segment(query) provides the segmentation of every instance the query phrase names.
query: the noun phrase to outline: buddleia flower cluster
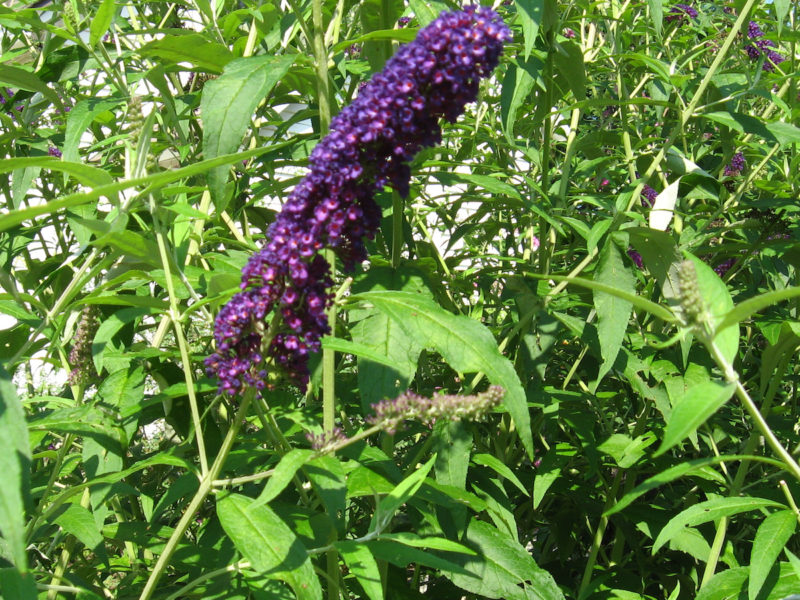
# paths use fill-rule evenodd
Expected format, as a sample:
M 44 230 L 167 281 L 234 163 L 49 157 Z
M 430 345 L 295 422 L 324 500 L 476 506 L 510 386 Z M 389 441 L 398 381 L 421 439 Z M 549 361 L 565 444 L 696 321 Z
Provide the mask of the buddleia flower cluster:
M 491 8 L 472 6 L 458 12 L 444 13 L 422 30 L 414 41 L 401 48 L 360 91 L 357 99 L 332 120 L 329 134 L 315 147 L 310 157 L 310 173 L 294 188 L 267 234 L 267 244 L 244 266 L 240 291 L 223 307 L 215 322 L 216 353 L 206 359 L 207 374 L 218 377 L 220 393 L 237 394 L 245 384 L 263 388 L 265 373 L 260 365 L 267 354 L 302 390 L 307 386 L 309 353 L 319 350 L 321 337 L 329 331 L 325 312 L 331 301 L 330 266 L 319 251 L 330 246 L 347 271 L 367 258 L 365 241 L 375 234 L 382 215 L 374 194 L 390 184 L 403 198 L 409 194 L 410 160 L 422 149 L 441 142 L 440 118 L 454 122 L 467 104 L 477 98 L 480 79 L 491 73 L 511 32 Z M 264 321 L 274 310 L 283 320 L 266 341 Z
M 87 305 L 82 309 L 74 336 L 74 343 L 69 355 L 69 363 L 73 367 L 68 377 L 69 383 L 73 385 L 85 385 L 91 382 L 97 375 L 92 356 L 92 344 L 99 325 L 99 311 L 95 305 Z
M 751 60 L 755 61 L 760 59 L 762 55 L 766 57 L 761 70 L 768 72 L 774 71 L 775 65 L 779 64 L 786 59 L 774 50 L 777 46 L 773 41 L 762 39 L 764 33 L 755 21 L 750 21 L 748 25 L 747 37 L 754 42 L 745 46 L 745 50 Z
M 739 176 L 745 169 L 746 165 L 746 161 L 743 153 L 738 152 L 733 155 L 729 164 L 725 166 L 723 174 L 728 177 Z
M 664 18 L 667 21 L 685 22 L 689 18 L 693 19 L 697 18 L 698 14 L 697 10 L 690 5 L 686 4 L 677 4 L 672 7 Z
M 501 386 L 491 386 L 484 392 L 472 395 L 458 395 L 436 394 L 431 398 L 424 397 L 409 391 L 392 400 L 388 399 L 372 405 L 373 414 L 367 420 L 370 424 L 379 426 L 389 434 L 393 434 L 408 420 L 420 421 L 429 425 L 440 419 L 451 421 L 480 419 L 501 402 L 506 392 Z

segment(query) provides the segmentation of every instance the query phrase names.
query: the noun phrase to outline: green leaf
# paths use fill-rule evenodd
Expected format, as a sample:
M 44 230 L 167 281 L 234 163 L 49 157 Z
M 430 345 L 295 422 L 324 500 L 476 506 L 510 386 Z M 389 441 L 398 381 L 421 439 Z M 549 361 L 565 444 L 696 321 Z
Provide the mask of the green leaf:
M 521 195 L 518 189 L 512 185 L 495 177 L 488 176 L 469 173 L 443 172 L 434 172 L 429 175 L 447 186 L 454 186 L 460 184 L 474 185 L 483 189 L 491 195 L 493 201 L 500 197 L 507 197 L 521 200 Z
M 723 330 L 731 326 L 736 325 L 744 321 L 753 315 L 771 306 L 788 299 L 800 296 L 800 286 L 796 287 L 791 287 L 781 290 L 774 290 L 748 299 L 738 304 L 726 313 L 717 325 L 718 330 Z
M 395 361 L 390 358 L 375 351 L 372 347 L 365 344 L 354 342 L 347 340 L 326 336 L 321 341 L 323 349 L 330 349 L 339 352 L 353 355 L 357 357 L 364 358 L 376 363 L 391 367 L 395 366 Z
M 223 528 L 236 547 L 249 562 L 254 570 L 260 573 L 267 573 L 287 582 L 291 586 L 299 600 L 322 600 L 322 590 L 306 550 L 289 527 L 266 505 L 252 507 L 253 499 L 237 494 L 229 494 L 217 502 L 217 513 Z
M 715 457 L 695 459 L 681 463 L 649 478 L 625 495 L 610 509 L 603 514 L 611 515 L 622 510 L 648 491 L 687 475 L 702 474 L 704 478 L 709 478 L 707 467 L 724 462 L 746 460 L 750 461 L 763 462 L 770 464 L 779 469 L 783 468 L 783 463 L 777 460 L 764 457 L 745 455 L 728 455 Z M 718 474 L 715 479 L 721 484 L 725 481 Z
M 540 80 L 540 73 L 543 67 L 542 61 L 535 57 L 531 57 L 523 61 L 512 61 L 509 65 L 502 83 L 501 100 L 501 116 L 504 133 L 509 142 L 513 144 L 514 127 L 517 122 L 517 113 L 533 89 L 536 82 Z
M 480 453 L 473 456 L 472 461 L 476 464 L 486 466 L 494 470 L 499 475 L 507 479 L 519 489 L 525 496 L 530 496 L 529 492 L 510 468 L 503 462 L 491 454 Z
M 252 507 L 257 507 L 270 502 L 282 492 L 292 479 L 298 470 L 305 464 L 314 457 L 315 453 L 311 450 L 295 448 L 283 456 L 268 481 L 258 498 L 252 503 Z
M 16 567 L 0 568 L 0 597 L 18 600 L 37 600 L 37 591 L 36 584 L 33 573 L 23 573 Z
M 35 167 L 40 167 L 56 171 L 64 172 L 75 177 L 80 183 L 93 188 L 97 188 L 111 184 L 113 179 L 107 172 L 99 168 L 75 162 L 68 162 L 51 156 L 42 156 L 38 157 L 28 157 L 12 158 L 0 160 L 0 173 L 11 171 L 22 168 Z
M 595 289 L 593 295 L 598 318 L 597 330 L 601 353 L 603 360 L 596 380 L 598 384 L 613 366 L 622 344 L 632 312 L 633 304 L 617 295 Z M 613 238 L 608 238 L 600 253 L 599 262 L 594 277 L 594 281 L 635 297 L 635 278 L 623 262 L 622 255 Z
M 0 455 L 0 471 L 3 475 L 3 483 L 0 487 L 0 532 L 7 543 L 11 558 L 19 572 L 24 574 L 27 570 L 25 534 L 24 503 L 30 492 L 30 465 L 31 457 L 24 411 L 21 403 L 17 396 L 16 387 L 10 375 L 0 365 L 0 437 L 3 441 L 4 448 Z
M 60 110 L 64 111 L 64 106 L 58 94 L 47 86 L 38 76 L 31 72 L 22 68 L 5 65 L 0 65 L 0 82 L 9 86 L 33 92 L 38 92 L 53 102 Z
M 773 5 L 776 13 L 777 33 L 780 37 L 782 31 L 782 27 L 785 21 L 790 5 L 790 0 L 773 0 Z
M 367 545 L 377 560 L 383 560 L 401 567 L 406 567 L 413 562 L 430 567 L 434 569 L 453 571 L 458 573 L 469 574 L 460 565 L 455 562 L 430 553 L 413 547 L 387 540 L 371 540 Z
M 233 53 L 225 46 L 218 42 L 212 41 L 205 36 L 198 33 L 191 33 L 183 35 L 169 35 L 149 43 L 138 50 L 139 54 L 146 58 L 154 58 L 161 64 L 188 62 L 202 69 L 215 73 L 221 73 L 227 64 L 234 59 Z
M 387 398 L 395 397 L 407 389 L 417 369 L 417 363 L 422 347 L 415 339 L 407 335 L 399 323 L 380 311 L 373 309 L 368 315 L 353 325 L 350 332 L 354 343 L 358 344 L 359 352 L 354 352 L 358 357 L 358 378 L 362 407 L 366 412 L 371 405 Z M 371 354 L 365 353 L 368 348 Z
M 669 323 L 676 320 L 675 316 L 666 308 L 642 297 L 616 288 L 597 281 L 574 277 L 561 276 L 552 274 L 546 275 L 541 275 L 533 273 L 529 276 L 544 279 L 552 279 L 555 281 L 564 281 L 590 289 L 603 292 L 628 302 L 662 320 Z
M 493 384 L 501 386 L 506 390 L 503 403 L 514 421 L 521 440 L 530 457 L 533 457 L 533 441 L 525 392 L 511 362 L 502 356 L 491 333 L 480 323 L 467 317 L 454 315 L 446 311 L 430 299 L 410 292 L 392 291 L 375 291 L 354 295 L 355 300 L 371 303 L 398 323 L 405 331 L 407 335 L 423 346 L 435 349 L 453 369 L 461 373 L 484 372 Z
M 74 536 L 89 549 L 95 549 L 103 543 L 103 537 L 93 515 L 89 510 L 78 504 L 70 504 L 65 511 L 60 514 L 53 520 L 68 533 Z
M 379 503 L 372 518 L 369 529 L 370 532 L 377 531 L 381 531 L 387 527 L 397 509 L 406 502 L 417 492 L 434 465 L 436 457 L 435 454 L 423 465 L 416 470 L 402 481 L 388 494 Z
M 384 533 L 380 535 L 379 539 L 393 541 L 405 545 L 413 547 L 434 549 L 443 551 L 464 553 L 470 555 L 475 555 L 476 553 L 473 549 L 448 539 L 439 537 L 422 537 L 410 532 L 400 532 L 396 533 Z
M 531 556 L 519 543 L 504 535 L 489 523 L 473 519 L 469 526 L 464 542 L 476 552 L 476 557 L 463 556 L 453 560 L 460 563 L 469 574 L 444 571 L 444 573 L 456 586 L 481 597 L 509 600 L 562 600 L 564 596 L 550 574 L 539 567 Z
M 414 13 L 416 18 L 420 25 L 424 27 L 434 20 L 444 11 L 449 9 L 447 3 L 440 0 L 409 0 L 409 5 Z
M 580 101 L 586 98 L 586 79 L 583 52 L 580 46 L 576 43 L 572 41 L 559 42 L 558 51 L 554 53 L 554 64 L 566 81 L 576 100 Z
M 654 554 L 680 531 L 686 527 L 693 527 L 697 525 L 744 512 L 770 507 L 785 508 L 783 505 L 771 500 L 755 497 L 723 497 L 702 502 L 691 506 L 674 517 L 662 528 L 653 545 L 652 552 Z
M 206 160 L 236 151 L 251 123 L 254 110 L 286 73 L 296 59 L 297 55 L 260 56 L 237 59 L 226 64 L 223 73 L 218 79 L 207 82 L 203 89 L 201 104 L 201 113 L 203 120 L 203 155 Z M 221 212 L 224 208 L 224 191 L 229 167 L 221 166 L 207 171 L 209 187 L 216 209 Z
M 629 468 L 635 464 L 644 454 L 644 450 L 650 445 L 656 441 L 655 435 L 651 433 L 644 434 L 634 439 L 625 434 L 617 433 L 611 436 L 598 446 L 598 450 L 614 458 L 619 467 L 624 468 Z
M 695 598 L 695 600 L 739 600 L 741 591 L 748 575 L 748 567 L 738 567 L 733 569 L 729 569 L 716 574 L 710 580 L 705 583 L 700 591 Z
M 345 520 L 347 489 L 345 473 L 342 463 L 331 455 L 322 455 L 315 458 L 302 468 L 304 472 L 310 481 L 317 496 L 321 499 L 327 515 L 342 536 L 345 532 Z
M 661 445 L 654 456 L 660 456 L 694 432 L 723 405 L 730 399 L 736 388 L 735 383 L 726 383 L 718 381 L 708 381 L 692 387 L 688 391 L 676 404 L 673 408 Z
M 96 117 L 105 112 L 113 109 L 121 104 L 122 99 L 112 97 L 110 98 L 91 98 L 79 100 L 67 116 L 63 154 L 62 158 L 64 162 L 73 162 L 79 160 L 79 144 L 83 134 Z
M 103 0 L 95 15 L 90 27 L 90 36 L 89 45 L 94 48 L 109 29 L 116 10 L 116 4 L 115 0 Z
M 544 0 L 515 0 L 517 12 L 522 22 L 522 26 L 524 42 L 524 60 L 529 57 L 534 46 L 541 22 L 544 8 Z
M 726 285 L 710 266 L 700 259 L 686 252 L 686 257 L 694 262 L 699 290 L 711 319 L 711 323 L 714 333 L 714 341 L 723 356 L 732 364 L 738 352 L 739 340 L 739 327 L 738 323 L 722 326 L 724 318 L 734 306 L 730 293 Z
M 437 457 L 435 464 L 436 481 L 441 484 L 465 490 L 469 465 L 469 457 L 472 450 L 473 440 L 472 434 L 462 421 L 438 421 L 434 427 L 434 446 Z
M 650 11 L 650 16 L 657 36 L 661 37 L 663 25 L 663 0 L 648 0 L 648 4 Z
M 748 596 L 750 600 L 756 600 L 766 580 L 769 573 L 784 547 L 794 532 L 797 525 L 795 514 L 790 510 L 784 510 L 775 512 L 766 517 L 757 530 L 752 546 L 748 590 Z
M 215 167 L 230 164 L 259 155 L 286 145 L 288 142 L 236 153 L 198 162 L 183 168 L 160 172 L 144 177 L 120 181 L 98 187 L 89 192 L 74 193 L 50 202 L 0 215 L 0 233 L 37 216 L 53 213 L 63 209 L 86 204 L 104 196 L 111 197 L 120 191 L 131 188 L 144 188 L 144 192 L 151 192 L 178 180 L 205 172 Z M 59 159 L 43 157 L 56 163 L 65 164 Z M 0 172 L 4 171 L 5 160 L 0 160 Z M 91 168 L 81 164 L 81 167 Z M 26 158 L 18 160 L 32 160 Z
M 341 41 L 333 46 L 332 51 L 336 53 L 340 52 L 355 44 L 361 44 L 372 41 L 396 41 L 402 43 L 408 43 L 415 39 L 418 32 L 416 28 L 411 27 L 402 29 L 393 29 L 375 30 L 357 37 Z
M 351 573 L 355 576 L 369 600 L 384 600 L 383 586 L 378 565 L 368 546 L 360 542 L 350 541 L 339 541 L 334 544 L 342 556 Z

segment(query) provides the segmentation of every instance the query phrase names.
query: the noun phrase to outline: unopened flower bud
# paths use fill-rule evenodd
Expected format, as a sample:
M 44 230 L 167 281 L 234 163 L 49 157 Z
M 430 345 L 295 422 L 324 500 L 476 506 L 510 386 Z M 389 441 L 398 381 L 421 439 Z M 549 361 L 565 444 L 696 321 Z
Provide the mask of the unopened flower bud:
M 99 325 L 99 309 L 93 305 L 87 305 L 82 310 L 74 336 L 75 341 L 69 356 L 69 362 L 73 368 L 68 377 L 69 383 L 73 385 L 87 384 L 97 375 L 92 356 L 92 344 Z
M 680 296 L 680 306 L 683 320 L 685 325 L 691 327 L 697 327 L 702 325 L 707 322 L 707 317 L 704 301 L 699 288 L 695 266 L 691 260 L 684 260 L 678 267 L 677 273 L 678 277 L 678 285 Z

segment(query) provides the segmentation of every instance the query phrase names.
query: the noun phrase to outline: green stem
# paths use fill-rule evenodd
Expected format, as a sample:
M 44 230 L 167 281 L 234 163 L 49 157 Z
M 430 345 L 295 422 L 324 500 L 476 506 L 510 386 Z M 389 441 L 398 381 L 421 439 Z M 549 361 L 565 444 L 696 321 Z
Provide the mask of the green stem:
M 243 396 L 240 406 L 226 435 L 216 459 L 205 476 L 201 480 L 199 488 L 166 544 L 151 573 L 138 600 L 149 600 L 152 596 L 158 583 L 183 536 L 203 503 L 213 488 L 213 481 L 218 477 L 231 450 L 235 439 L 246 415 L 249 405 L 255 394 L 255 390 L 249 388 Z
M 165 276 L 170 308 L 170 319 L 173 324 L 183 366 L 193 425 L 195 430 L 202 477 L 208 473 L 208 464 L 201 424 L 192 371 L 192 363 L 180 319 L 180 314 L 175 293 L 170 266 L 170 259 L 163 233 L 161 229 L 154 198 L 150 195 L 150 210 L 152 215 L 158 248 Z
M 605 514 L 616 502 L 616 498 L 621 483 L 623 470 L 619 469 L 614 478 L 611 489 L 608 494 L 600 521 L 596 530 L 590 552 L 581 581 L 577 598 L 582 599 L 591 581 L 593 571 L 609 519 Z
M 749 394 L 740 381 L 738 375 L 732 365 L 722 354 L 714 341 L 706 339 L 705 343 L 717 364 L 724 374 L 727 381 L 735 384 L 737 396 L 751 417 L 756 427 L 764 437 L 768 444 L 785 465 L 787 470 L 800 482 L 800 466 L 778 440 Z
M 403 199 L 396 190 L 392 190 L 392 250 L 391 259 L 393 268 L 397 269 L 400 263 L 403 244 L 403 219 L 404 203 Z

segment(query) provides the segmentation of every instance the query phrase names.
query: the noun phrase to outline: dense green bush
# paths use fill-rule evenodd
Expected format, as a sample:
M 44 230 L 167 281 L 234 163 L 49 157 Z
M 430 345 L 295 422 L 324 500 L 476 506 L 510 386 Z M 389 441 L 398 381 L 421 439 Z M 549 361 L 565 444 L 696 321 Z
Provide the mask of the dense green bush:
M 471 92 L 447 90 L 473 60 L 443 66 L 417 94 L 413 76 L 363 85 L 440 13 L 460 7 L 440 0 L 132 2 L 74 0 L 28 7 L 11 0 L 0 9 L 0 361 L 0 470 L 0 588 L 3 598 L 315 599 L 618 598 L 783 599 L 800 592 L 798 368 L 800 343 L 799 104 L 797 79 L 798 7 L 787 0 L 670 4 L 659 1 L 509 0 L 493 6 L 512 31 L 496 69 L 482 74 L 478 97 L 455 119 Z M 408 127 L 392 130 L 401 147 L 321 141 L 342 110 L 380 133 L 385 94 L 416 111 Z M 385 176 L 372 200 L 349 198 L 360 212 L 315 216 L 321 200 L 291 212 L 310 171 L 339 183 L 352 174 L 359 195 L 370 178 Z M 320 307 L 323 258 L 334 265 L 323 347 L 291 330 L 325 332 Z M 296 265 L 311 265 L 311 282 L 291 298 L 271 296 L 297 287 Z M 448 25 L 425 43 L 458 53 Z M 473 25 L 478 46 L 503 36 L 482 21 Z M 288 225 L 290 232 L 261 264 L 252 259 Z M 364 172 L 336 160 L 340 148 L 350 149 Z M 402 160 L 414 154 L 408 191 Z M 235 393 L 218 394 L 219 373 Z

